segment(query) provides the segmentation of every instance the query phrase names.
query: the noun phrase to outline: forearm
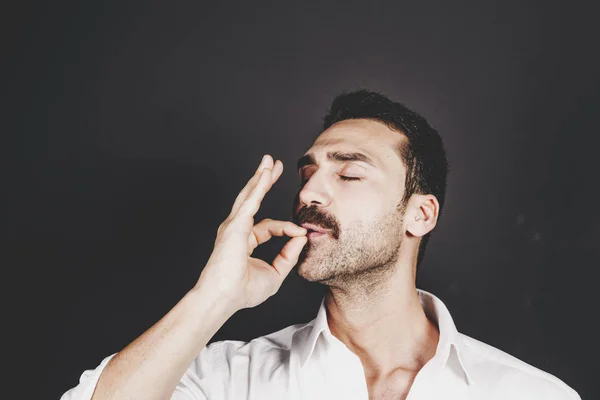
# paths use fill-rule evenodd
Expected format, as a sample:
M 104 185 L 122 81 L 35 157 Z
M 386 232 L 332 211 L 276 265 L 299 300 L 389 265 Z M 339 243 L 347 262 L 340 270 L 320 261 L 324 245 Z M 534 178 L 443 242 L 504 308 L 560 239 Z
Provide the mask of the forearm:
M 159 400 L 169 399 L 175 387 L 193 360 L 220 328 L 237 310 L 208 288 L 196 287 L 185 295 L 162 319 L 113 357 L 102 373 L 95 390 L 92 400 L 119 399 L 136 399 Z

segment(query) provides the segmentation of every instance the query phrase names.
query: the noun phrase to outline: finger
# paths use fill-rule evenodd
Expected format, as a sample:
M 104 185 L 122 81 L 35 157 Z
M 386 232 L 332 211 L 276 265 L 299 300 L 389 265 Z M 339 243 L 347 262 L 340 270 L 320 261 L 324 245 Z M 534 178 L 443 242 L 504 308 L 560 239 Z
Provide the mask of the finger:
M 252 235 L 249 236 L 249 252 L 251 252 L 259 245 L 264 243 L 269 240 L 274 236 L 282 236 L 286 235 L 292 237 L 306 235 L 307 231 L 306 229 L 297 225 L 290 221 L 283 221 L 266 219 L 256 224 L 252 229 Z
M 240 217 L 243 218 L 253 218 L 259 209 L 264 197 L 272 185 L 272 173 L 271 169 L 265 168 L 262 172 L 256 185 L 242 204 L 234 218 Z
M 276 160 L 273 166 L 272 171 L 272 184 L 273 184 L 278 180 L 281 175 L 283 171 L 283 164 L 280 160 Z
M 247 197 L 248 195 L 256 185 L 263 169 L 273 167 L 272 160 L 273 162 L 271 155 L 265 154 L 255 173 L 242 190 L 238 195 L 235 202 L 232 208 L 232 215 L 235 215 L 240 206 Z
M 248 195 L 256 185 L 260 176 L 261 171 L 265 168 L 272 168 L 272 157 L 267 154 L 263 158 L 253 177 L 249 180 L 245 186 L 235 199 L 234 204 L 228 218 L 232 218 L 238 211 L 242 203 L 247 199 Z
M 272 265 L 279 273 L 283 279 L 288 275 L 291 270 L 296 264 L 303 247 L 307 243 L 308 239 L 306 236 L 298 236 L 290 239 L 275 258 Z

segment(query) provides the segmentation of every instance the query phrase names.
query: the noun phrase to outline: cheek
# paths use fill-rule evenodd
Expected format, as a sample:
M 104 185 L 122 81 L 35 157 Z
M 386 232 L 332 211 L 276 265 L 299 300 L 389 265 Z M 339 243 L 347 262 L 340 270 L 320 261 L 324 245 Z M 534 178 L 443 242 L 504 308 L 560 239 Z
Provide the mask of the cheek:
M 388 194 L 384 192 L 380 186 L 375 186 L 367 187 L 367 185 L 356 185 L 357 186 L 352 192 L 347 194 L 344 213 L 351 220 L 361 220 L 366 222 L 375 218 L 384 212 L 384 207 L 389 203 Z

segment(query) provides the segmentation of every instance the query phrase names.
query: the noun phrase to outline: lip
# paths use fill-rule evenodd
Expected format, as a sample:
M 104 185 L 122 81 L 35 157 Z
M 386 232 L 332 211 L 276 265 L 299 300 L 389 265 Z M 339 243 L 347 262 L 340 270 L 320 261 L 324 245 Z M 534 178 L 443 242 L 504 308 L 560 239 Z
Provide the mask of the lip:
M 322 237 L 324 237 L 328 236 L 326 232 L 318 232 L 312 231 L 314 232 L 309 232 L 307 235 L 308 239 L 311 240 Z
M 310 232 L 309 235 L 313 233 L 323 234 L 327 232 L 328 230 L 321 228 L 313 224 L 308 223 L 304 223 L 300 225 L 308 230 L 314 231 L 315 232 Z

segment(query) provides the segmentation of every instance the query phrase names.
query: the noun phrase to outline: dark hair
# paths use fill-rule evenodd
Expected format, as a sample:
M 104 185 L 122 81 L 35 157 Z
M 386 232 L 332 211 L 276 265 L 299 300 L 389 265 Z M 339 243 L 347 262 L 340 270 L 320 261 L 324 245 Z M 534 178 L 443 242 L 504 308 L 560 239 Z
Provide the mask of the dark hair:
M 439 205 L 438 221 L 444 204 L 449 167 L 442 139 L 437 131 L 431 127 L 424 118 L 401 103 L 394 102 L 382 94 L 362 89 L 341 94 L 334 99 L 329 110 L 324 118 L 324 130 L 337 122 L 350 119 L 368 119 L 383 123 L 389 128 L 405 135 L 407 139 L 401 140 L 395 150 L 406 167 L 405 194 L 399 205 L 399 210 L 404 210 L 410 197 L 414 194 L 432 194 L 437 198 Z M 423 236 L 420 244 L 417 262 L 417 268 L 422 260 L 431 232 Z

